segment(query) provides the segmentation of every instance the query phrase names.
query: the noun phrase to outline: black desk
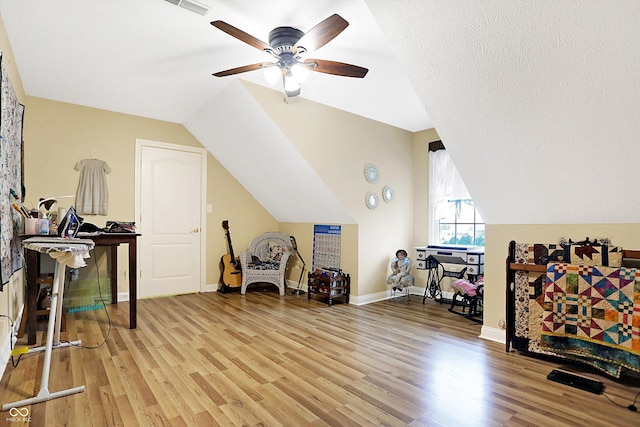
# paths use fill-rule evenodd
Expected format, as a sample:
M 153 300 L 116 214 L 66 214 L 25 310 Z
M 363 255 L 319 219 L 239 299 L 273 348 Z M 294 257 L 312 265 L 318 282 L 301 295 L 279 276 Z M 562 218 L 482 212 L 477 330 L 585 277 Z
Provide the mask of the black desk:
M 80 235 L 76 237 L 93 240 L 96 246 L 109 246 L 111 261 L 110 278 L 112 299 L 111 304 L 117 304 L 117 274 L 118 270 L 117 259 L 117 249 L 120 244 L 127 244 L 129 256 L 129 289 L 130 321 L 129 328 L 134 330 L 137 326 L 137 238 L 141 234 L 129 233 L 103 233 L 95 235 Z M 26 323 L 29 345 L 35 344 L 37 323 L 37 294 L 38 290 L 37 281 L 39 269 L 39 252 L 24 249 L 26 265 Z M 22 235 L 21 238 L 35 237 L 31 235 Z

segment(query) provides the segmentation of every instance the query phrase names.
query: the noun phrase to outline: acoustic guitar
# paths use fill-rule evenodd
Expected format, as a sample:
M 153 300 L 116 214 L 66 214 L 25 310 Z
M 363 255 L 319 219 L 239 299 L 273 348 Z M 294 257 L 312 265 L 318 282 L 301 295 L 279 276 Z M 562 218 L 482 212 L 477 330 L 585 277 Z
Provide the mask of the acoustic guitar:
M 220 280 L 222 293 L 224 293 L 232 288 L 240 288 L 242 284 L 242 276 L 241 267 L 239 259 L 235 257 L 232 244 L 229 228 L 228 221 L 224 220 L 222 223 L 222 227 L 224 228 L 229 252 L 221 257 L 221 276 Z

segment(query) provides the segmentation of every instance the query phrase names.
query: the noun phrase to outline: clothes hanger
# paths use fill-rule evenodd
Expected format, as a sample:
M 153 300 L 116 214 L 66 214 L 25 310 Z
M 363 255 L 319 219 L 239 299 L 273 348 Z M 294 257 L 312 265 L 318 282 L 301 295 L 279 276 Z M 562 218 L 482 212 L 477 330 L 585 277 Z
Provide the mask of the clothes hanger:
M 91 150 L 90 153 L 91 159 L 95 160 L 96 158 L 93 150 Z

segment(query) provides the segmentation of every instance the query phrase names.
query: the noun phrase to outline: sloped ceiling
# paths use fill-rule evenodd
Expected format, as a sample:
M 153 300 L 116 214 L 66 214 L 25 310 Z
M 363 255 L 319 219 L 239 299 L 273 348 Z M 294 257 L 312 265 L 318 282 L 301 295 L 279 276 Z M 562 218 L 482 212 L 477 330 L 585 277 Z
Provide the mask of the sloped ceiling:
M 198 112 L 209 107 L 211 100 L 231 85 L 209 76 L 214 71 L 265 60 L 262 53 L 209 26 L 211 19 L 223 19 L 264 40 L 271 28 L 284 24 L 308 29 L 332 13 L 340 13 L 352 24 L 315 56 L 366 66 L 372 70 L 363 81 L 313 74 L 313 79 L 303 85 L 303 97 L 415 132 L 435 125 L 488 224 L 639 223 L 640 193 L 633 188 L 640 179 L 637 163 L 640 151 L 640 2 L 619 0 L 568 1 L 382 0 L 318 0 L 301 7 L 302 1 L 201 0 L 213 9 L 204 18 L 161 0 L 115 1 L 110 0 L 0 1 L 0 8 L 26 94 L 186 124 L 196 133 L 207 125 L 197 122 Z M 242 170 L 233 174 L 248 188 L 251 175 Z M 310 179 L 301 185 L 321 186 L 308 170 L 300 174 Z M 257 72 L 241 78 L 265 85 Z M 279 132 L 267 132 L 280 144 Z M 206 143 L 215 156 L 215 145 Z
M 28 95 L 183 124 L 278 221 L 354 223 L 354 219 L 337 200 L 321 179 L 246 92 L 240 80 L 269 87 L 260 71 L 222 78 L 212 77 L 213 72 L 274 59 L 270 56 L 209 25 L 212 20 L 223 20 L 264 41 L 268 41 L 268 32 L 279 26 L 292 26 L 306 31 L 336 12 L 350 23 L 336 38 L 308 56 L 354 64 L 370 68 L 365 79 L 357 79 L 313 73 L 303 86 L 300 97 L 290 101 L 291 105 L 303 98 L 410 131 L 432 128 L 433 124 L 363 0 L 314 0 L 313 4 L 290 0 L 267 1 L 259 0 L 198 0 L 211 10 L 203 17 L 163 0 L 98 0 L 20 1 L 0 0 L 0 10 L 25 90 Z M 318 195 L 324 201 L 319 207 L 310 194 Z
M 183 124 L 210 98 L 226 88 L 228 80 L 240 78 L 269 87 L 260 70 L 222 78 L 213 77 L 211 73 L 249 64 L 272 61 L 273 57 L 209 25 L 212 20 L 223 20 L 267 43 L 269 31 L 278 26 L 291 26 L 307 31 L 334 13 L 339 13 L 350 25 L 334 39 L 307 57 L 345 62 L 369 68 L 369 74 L 363 79 L 340 77 L 314 72 L 302 88 L 301 97 L 411 131 L 420 131 L 434 126 L 399 64 L 391 47 L 380 31 L 364 0 L 314 0 L 312 5 L 295 0 L 197 0 L 210 9 L 204 17 L 164 0 L 59 0 L 55 1 L 27 0 L 22 1 L 0 0 L 0 10 L 14 53 L 25 90 L 29 95 Z
M 391 43 L 427 110 L 487 223 L 501 224 L 640 223 L 640 193 L 635 189 L 640 177 L 640 1 L 443 1 L 367 0 L 368 5 Z
M 353 218 L 307 162 L 240 83 L 235 80 L 230 82 L 228 87 L 207 103 L 191 117 L 185 126 L 217 159 L 234 177 L 241 177 L 241 182 L 254 198 L 280 222 L 323 222 L 347 224 L 356 223 Z

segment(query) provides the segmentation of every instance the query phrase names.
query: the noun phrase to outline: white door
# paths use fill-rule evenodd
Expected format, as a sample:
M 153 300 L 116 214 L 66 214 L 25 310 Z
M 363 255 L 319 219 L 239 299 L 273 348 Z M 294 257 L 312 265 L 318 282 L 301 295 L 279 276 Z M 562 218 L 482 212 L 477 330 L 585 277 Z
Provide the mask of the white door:
M 204 252 L 204 216 L 203 212 L 206 169 L 206 151 L 202 149 L 142 140 L 137 140 L 136 201 L 138 224 L 138 229 L 141 234 L 138 247 L 140 274 L 138 285 L 140 297 L 147 297 L 200 292 L 203 286 L 205 277 L 202 256 Z

